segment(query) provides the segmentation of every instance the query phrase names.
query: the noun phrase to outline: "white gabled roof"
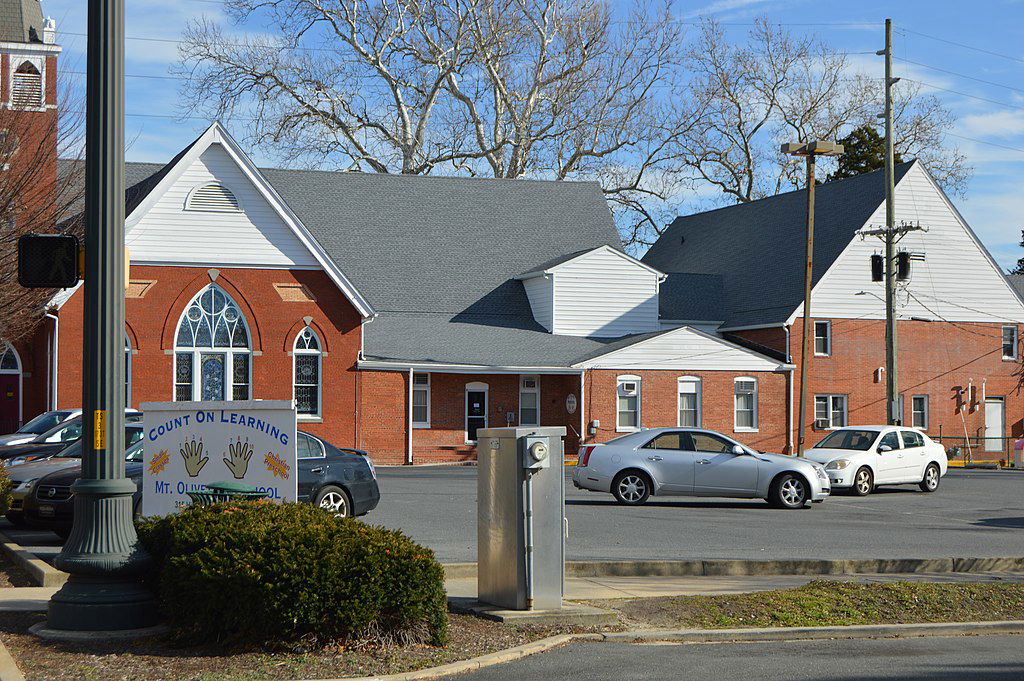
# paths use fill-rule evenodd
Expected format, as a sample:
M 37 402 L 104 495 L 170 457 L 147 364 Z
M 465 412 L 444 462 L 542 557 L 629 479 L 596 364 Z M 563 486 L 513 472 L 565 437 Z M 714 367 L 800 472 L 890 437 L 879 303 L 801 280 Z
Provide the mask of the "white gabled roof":
M 364 319 L 377 316 L 372 307 L 330 257 L 237 143 L 218 122 L 214 122 L 184 153 L 179 155 L 157 183 L 126 217 L 126 232 L 139 222 L 181 177 L 184 172 L 212 145 L 219 144 L 282 221 L 308 251 Z
M 657 276 L 663 281 L 667 275 L 620 250 L 607 245 L 603 245 L 588 250 L 572 253 L 544 263 L 533 269 L 518 275 L 516 279 L 523 280 L 555 273 L 559 269 L 568 264 L 591 256 L 597 253 L 611 253 Z

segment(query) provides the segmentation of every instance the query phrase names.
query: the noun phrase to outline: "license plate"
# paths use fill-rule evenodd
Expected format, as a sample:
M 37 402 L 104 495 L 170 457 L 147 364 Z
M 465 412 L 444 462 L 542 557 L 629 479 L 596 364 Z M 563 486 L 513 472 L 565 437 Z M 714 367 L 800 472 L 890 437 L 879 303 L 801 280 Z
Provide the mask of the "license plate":
M 39 512 L 40 516 L 49 517 L 54 517 L 54 507 L 50 505 L 39 505 Z

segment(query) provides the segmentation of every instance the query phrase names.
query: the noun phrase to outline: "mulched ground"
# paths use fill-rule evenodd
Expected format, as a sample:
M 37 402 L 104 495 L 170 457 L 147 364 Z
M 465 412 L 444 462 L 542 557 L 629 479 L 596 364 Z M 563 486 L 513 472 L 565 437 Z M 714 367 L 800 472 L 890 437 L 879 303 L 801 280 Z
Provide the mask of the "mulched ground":
M 665 597 L 590 601 L 592 605 L 618 610 L 627 628 L 711 628 L 834 626 L 873 624 L 1016 620 L 1024 620 L 1024 584 L 1004 583 L 946 583 L 898 582 L 877 584 L 819 580 L 794 589 L 731 595 Z
M 6 554 L 0 552 L 0 588 L 11 587 L 34 586 L 38 586 L 30 577 L 28 573 L 18 565 L 11 560 Z
M 252 652 L 228 654 L 221 650 L 175 647 L 161 637 L 135 642 L 74 644 L 46 641 L 27 633 L 28 626 L 44 619 L 43 613 L 0 613 L 0 637 L 29 681 L 75 680 L 104 681 L 244 681 L 270 679 L 310 679 L 391 674 L 444 664 L 508 648 L 567 630 L 555 628 L 517 628 L 467 615 L 452 614 L 450 621 L 450 642 L 445 648 L 436 648 L 429 645 L 340 647 L 305 654 Z

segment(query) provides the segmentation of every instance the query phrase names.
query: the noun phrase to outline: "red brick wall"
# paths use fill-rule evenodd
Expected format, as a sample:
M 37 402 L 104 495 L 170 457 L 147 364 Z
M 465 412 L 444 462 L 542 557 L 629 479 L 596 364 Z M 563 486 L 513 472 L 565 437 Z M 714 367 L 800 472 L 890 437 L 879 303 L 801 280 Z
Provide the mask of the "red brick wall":
M 762 346 L 776 350 L 781 353 L 787 353 L 787 336 L 783 326 L 769 328 L 746 330 L 731 332 L 733 335 L 747 339 Z M 799 338 L 795 346 L 799 349 Z
M 355 367 L 361 341 L 360 316 L 323 272 L 296 270 L 222 269 L 216 281 L 238 303 L 250 328 L 252 350 L 252 397 L 262 399 L 293 399 L 291 348 L 296 335 L 304 326 L 303 317 L 310 316 L 322 343 L 322 422 L 300 422 L 300 427 L 342 447 L 356 444 L 357 371 Z M 173 351 L 176 328 L 184 308 L 199 291 L 211 282 L 207 268 L 144 266 L 132 266 L 130 279 L 155 281 L 142 298 L 129 298 L 126 302 L 126 320 L 133 347 L 132 370 L 132 407 L 146 401 L 168 401 L 173 399 Z M 82 289 L 78 290 L 60 311 L 59 384 L 58 403 L 60 407 L 80 406 L 81 398 Z M 315 302 L 284 302 L 274 288 L 273 283 L 302 283 L 313 295 Z
M 586 437 L 586 442 L 604 442 L 622 434 L 616 432 L 617 377 L 625 374 L 641 376 L 641 425 L 646 428 L 661 427 L 675 427 L 678 423 L 678 378 L 684 375 L 700 377 L 702 381 L 702 426 L 725 434 L 755 449 L 778 453 L 783 452 L 786 446 L 787 414 L 787 398 L 786 375 L 782 373 L 753 373 L 718 371 L 704 371 L 688 372 L 673 370 L 591 370 L 586 375 L 587 423 L 597 419 L 601 422 L 596 435 Z M 736 432 L 734 428 L 734 379 L 739 376 L 755 376 L 758 381 L 758 432 Z
M 1020 363 L 1002 360 L 1001 324 L 923 322 L 909 320 L 898 322 L 898 384 L 904 399 L 904 422 L 909 424 L 911 417 L 911 396 L 929 394 L 929 435 L 964 435 L 964 426 L 957 408 L 960 403 L 956 390 L 967 387 L 972 378 L 975 389 L 969 409 L 963 413 L 971 437 L 984 435 L 984 406 L 980 384 L 986 380 L 986 395 L 1005 397 L 1006 436 L 1024 436 L 1024 399 L 1018 386 Z M 832 356 L 814 357 L 809 362 L 807 423 L 813 420 L 813 395 L 827 393 L 848 394 L 850 424 L 885 423 L 885 375 L 876 383 L 876 369 L 885 366 L 885 325 L 883 320 L 832 319 Z M 798 362 L 802 320 L 797 319 L 792 328 L 791 346 L 794 359 Z M 808 430 L 807 441 L 813 444 L 823 435 Z

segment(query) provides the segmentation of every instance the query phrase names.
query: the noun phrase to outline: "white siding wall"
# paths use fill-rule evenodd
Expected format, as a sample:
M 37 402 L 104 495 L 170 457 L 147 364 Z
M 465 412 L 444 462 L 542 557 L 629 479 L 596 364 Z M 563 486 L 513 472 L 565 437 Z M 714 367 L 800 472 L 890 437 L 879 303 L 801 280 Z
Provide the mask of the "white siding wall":
M 616 337 L 629 334 L 658 330 L 658 275 L 626 259 L 606 250 L 598 250 L 558 266 L 554 271 L 554 333 L 577 336 Z
M 543 275 L 523 280 L 523 285 L 527 294 L 535 320 L 548 331 L 552 331 L 552 286 L 553 278 Z
M 896 221 L 918 222 L 929 228 L 929 232 L 911 232 L 897 246 L 913 253 L 925 253 L 925 262 L 912 261 L 910 279 L 906 287 L 900 285 L 897 297 L 899 318 L 918 317 L 956 321 L 1024 321 L 1024 308 L 984 253 L 956 213 L 920 167 L 916 164 L 896 187 Z M 884 253 L 883 242 L 875 236 L 861 240 L 858 236 L 845 250 L 812 291 L 812 316 L 840 318 L 884 318 L 884 286 L 871 281 L 869 257 L 872 253 Z M 884 203 L 870 219 L 868 226 L 885 226 Z
M 227 265 L 293 266 L 318 266 L 317 262 L 219 144 L 213 144 L 193 163 L 139 221 L 131 227 L 126 240 L 133 262 L 174 262 Z M 184 211 L 186 197 L 192 189 L 211 182 L 221 182 L 235 194 L 242 209 L 242 213 Z
M 721 370 L 752 371 L 772 371 L 778 369 L 781 363 L 739 347 L 724 340 L 709 337 L 688 328 L 683 327 L 586 362 L 579 365 L 588 368 L 637 369 Z

